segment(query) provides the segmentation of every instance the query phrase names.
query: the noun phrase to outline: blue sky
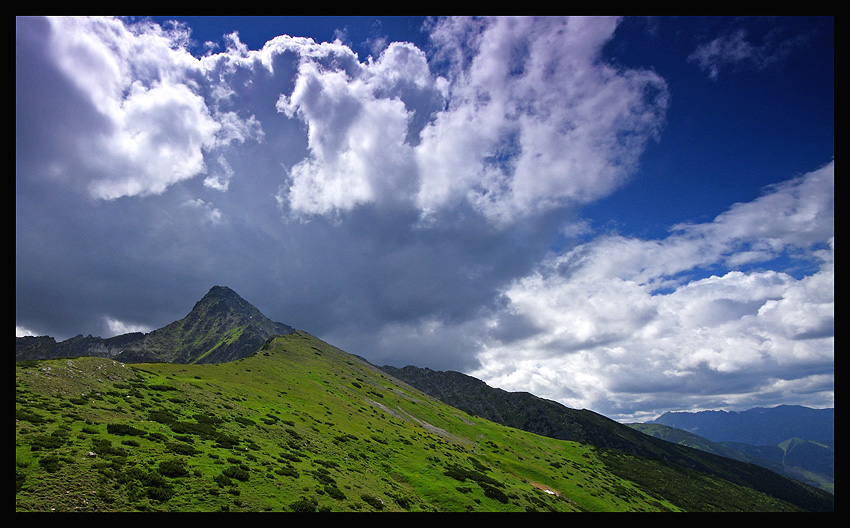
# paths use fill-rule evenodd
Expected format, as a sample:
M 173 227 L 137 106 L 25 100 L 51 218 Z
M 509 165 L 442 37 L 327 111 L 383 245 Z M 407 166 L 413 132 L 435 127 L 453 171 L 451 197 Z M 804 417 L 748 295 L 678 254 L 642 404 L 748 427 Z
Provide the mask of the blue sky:
M 834 406 L 834 19 L 830 17 L 596 17 L 584 18 L 238 17 L 86 18 L 18 18 L 16 26 L 16 334 L 108 336 L 157 328 L 185 315 L 213 284 L 228 285 L 271 318 L 295 326 L 373 362 L 463 371 L 507 390 L 520 390 L 622 420 L 650 419 L 667 410 L 737 409 L 784 404 Z

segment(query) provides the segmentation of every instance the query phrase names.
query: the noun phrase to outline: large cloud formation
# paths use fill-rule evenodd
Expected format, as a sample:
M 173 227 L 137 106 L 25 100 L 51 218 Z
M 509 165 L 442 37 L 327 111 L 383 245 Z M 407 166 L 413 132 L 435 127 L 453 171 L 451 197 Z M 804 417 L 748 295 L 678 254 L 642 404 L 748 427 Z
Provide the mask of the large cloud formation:
M 270 108 L 262 90 L 277 90 L 276 111 L 305 125 L 309 155 L 290 167 L 278 199 L 289 211 L 305 215 L 344 212 L 363 204 L 400 201 L 424 214 L 464 202 L 491 220 L 500 222 L 569 204 L 588 202 L 611 191 L 630 174 L 645 142 L 656 134 L 664 116 L 666 91 L 663 80 L 649 71 L 617 70 L 598 61 L 599 51 L 617 26 L 615 19 L 495 19 L 491 21 L 442 21 L 433 30 L 446 77 L 433 74 L 424 52 L 407 43 L 392 43 L 376 58 L 363 62 L 341 42 L 318 44 L 305 38 L 278 37 L 256 52 L 246 49 L 234 34 L 228 51 L 195 59 L 182 45 L 189 37 L 186 29 L 165 30 L 153 24 L 127 25 L 116 19 L 58 18 L 43 20 L 18 20 L 18 41 L 37 40 L 49 78 L 39 79 L 76 95 L 88 121 L 72 141 L 77 162 L 85 166 L 88 191 L 102 200 L 161 193 L 174 184 L 206 172 L 205 155 L 263 136 Z
M 349 210 L 366 203 L 400 202 L 419 211 L 423 217 L 464 204 L 498 225 L 556 207 L 590 201 L 613 190 L 631 172 L 645 142 L 657 132 L 665 107 L 665 84 L 649 71 L 618 71 L 597 62 L 601 46 L 612 36 L 615 20 L 497 19 L 487 25 L 472 21 L 443 21 L 433 32 L 446 63 L 445 78 L 432 74 L 425 54 L 408 43 L 393 43 L 375 60 L 362 64 L 345 48 L 331 46 L 300 64 L 292 95 L 281 95 L 277 108 L 287 116 L 299 118 L 307 126 L 310 156 L 293 167 L 281 200 L 296 213 L 321 214 Z M 472 50 L 457 50 L 463 44 L 477 46 Z
M 611 234 L 553 253 L 575 227 L 578 207 L 610 194 L 633 175 L 642 152 L 662 131 L 669 102 L 668 84 L 654 71 L 612 66 L 599 58 L 619 24 L 613 17 L 453 19 L 428 21 L 432 47 L 428 52 L 406 42 L 390 43 L 377 55 L 361 58 L 346 44 L 281 35 L 254 51 L 229 34 L 226 49 L 192 56 L 190 28 L 108 18 L 16 18 L 16 314 L 19 327 L 64 338 L 81 332 L 103 335 L 158 327 L 182 316 L 212 284 L 228 284 L 272 318 L 312 332 L 373 361 L 470 371 L 491 383 L 618 415 L 662 408 L 680 392 L 694 394 L 694 407 L 791 391 L 816 393 L 832 383 L 833 165 L 774 188 L 750 204 L 738 204 L 710 223 L 677 226 L 666 240 L 642 240 Z M 778 258 L 794 258 L 813 249 L 817 268 L 799 276 L 754 266 Z M 802 363 L 809 366 L 804 376 L 793 374 Z
M 569 405 L 604 409 L 611 414 L 644 412 L 650 417 L 660 408 L 710 408 L 778 402 L 789 393 L 797 393 L 801 403 L 823 405 L 824 392 L 829 399 L 834 385 L 834 163 L 821 169 L 775 187 L 752 203 L 737 204 L 709 223 L 679 226 L 664 240 L 644 240 L 614 235 L 604 236 L 545 260 L 535 272 L 515 281 L 504 292 L 507 307 L 491 320 L 492 339 L 483 347 L 482 366 L 475 374 L 502 387 L 525 388 L 533 393 L 556 398 Z M 818 268 L 800 276 L 756 266 L 745 272 L 741 265 L 804 257 L 807 266 L 813 257 Z M 718 274 L 708 273 L 719 265 L 736 269 Z

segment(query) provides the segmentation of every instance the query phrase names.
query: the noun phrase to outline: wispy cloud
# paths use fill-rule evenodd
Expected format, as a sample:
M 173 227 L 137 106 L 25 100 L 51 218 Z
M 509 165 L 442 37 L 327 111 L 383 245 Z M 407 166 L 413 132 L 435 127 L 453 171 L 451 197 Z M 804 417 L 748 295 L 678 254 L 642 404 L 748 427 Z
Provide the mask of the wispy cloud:
M 689 55 L 689 60 L 697 63 L 713 79 L 717 79 L 721 71 L 747 69 L 763 70 L 781 65 L 786 58 L 809 40 L 810 35 L 806 34 L 788 36 L 780 29 L 775 29 L 771 31 L 759 42 L 752 38 L 744 28 L 738 28 L 699 46 Z
M 131 333 L 139 332 L 146 333 L 154 329 L 144 325 L 137 325 L 124 322 L 110 317 L 106 317 L 105 320 L 106 325 L 109 331 L 109 336 L 120 335 Z

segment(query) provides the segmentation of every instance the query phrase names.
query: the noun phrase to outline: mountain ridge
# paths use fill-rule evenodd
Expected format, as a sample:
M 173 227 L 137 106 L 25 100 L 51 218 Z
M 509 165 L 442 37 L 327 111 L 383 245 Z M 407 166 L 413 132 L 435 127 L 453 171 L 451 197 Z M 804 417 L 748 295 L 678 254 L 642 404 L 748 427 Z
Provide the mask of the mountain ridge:
M 758 407 L 742 411 L 733 411 L 717 410 L 693 412 L 667 412 L 647 423 L 661 424 L 691 432 L 714 442 L 738 442 L 757 446 L 778 444 L 790 438 L 798 437 L 809 440 L 834 444 L 834 408 L 816 409 L 795 405 L 780 405 L 775 407 Z
M 109 338 L 79 335 L 60 342 L 49 336 L 17 337 L 16 360 L 25 360 L 83 356 L 104 357 L 132 363 L 151 362 L 198 363 L 214 363 L 232 361 L 255 353 L 271 335 L 286 335 L 294 331 L 292 327 L 269 319 L 229 287 L 215 285 L 196 303 L 186 316 L 163 327 L 147 333 L 138 332 L 119 335 Z

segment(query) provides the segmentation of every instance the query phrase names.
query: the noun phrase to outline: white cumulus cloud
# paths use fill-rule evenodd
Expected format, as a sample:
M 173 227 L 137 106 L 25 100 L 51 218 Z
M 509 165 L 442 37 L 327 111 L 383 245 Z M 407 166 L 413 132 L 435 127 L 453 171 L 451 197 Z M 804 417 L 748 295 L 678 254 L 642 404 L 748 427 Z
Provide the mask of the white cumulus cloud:
M 310 214 L 323 214 L 349 210 L 359 205 L 396 199 L 409 201 L 425 216 L 453 210 L 456 206 L 470 207 L 498 226 L 554 208 L 585 203 L 611 192 L 631 174 L 644 146 L 661 128 L 668 100 L 665 82 L 650 71 L 616 69 L 598 60 L 602 45 L 613 35 L 617 19 L 599 18 L 543 19 L 498 17 L 471 25 L 451 18 L 433 29 L 438 56 L 452 58 L 439 75 L 431 70 L 424 54 L 408 44 L 392 43 L 376 60 L 363 63 L 333 47 L 323 48 L 327 55 L 314 54 L 300 63 L 294 90 L 280 97 L 278 110 L 306 123 L 311 155 L 291 169 L 282 197 L 293 210 Z M 472 43 L 460 60 L 453 54 L 463 38 Z
M 249 117 L 244 120 L 231 112 L 220 112 L 205 96 L 209 87 L 201 62 L 185 49 L 186 31 L 179 27 L 170 31 L 149 23 L 126 24 L 120 19 L 87 17 L 53 17 L 44 20 L 23 18 L 17 22 L 46 40 L 44 53 L 70 91 L 62 97 L 79 97 L 83 104 L 67 102 L 78 106 L 79 115 L 56 114 L 52 126 L 61 129 L 63 120 L 68 120 L 66 127 L 73 132 L 72 144 L 76 162 L 66 167 L 85 166 L 85 181 L 79 181 L 80 172 L 63 174 L 61 166 L 55 172 L 61 177 L 77 179 L 95 198 L 109 200 L 127 196 L 142 196 L 162 193 L 175 183 L 193 178 L 206 170 L 205 155 L 216 147 L 255 136 L 258 132 Z
M 602 45 L 613 36 L 616 18 L 496 18 L 479 25 L 447 19 L 434 33 L 450 60 L 450 97 L 446 111 L 438 113 L 425 130 L 417 154 L 422 181 L 417 199 L 423 210 L 430 211 L 464 200 L 495 223 L 507 222 L 556 207 L 585 203 L 611 192 L 629 176 L 646 142 L 652 138 L 662 125 L 667 103 L 666 85 L 662 79 L 649 71 L 616 69 L 598 60 Z M 461 41 L 470 48 L 461 50 Z

